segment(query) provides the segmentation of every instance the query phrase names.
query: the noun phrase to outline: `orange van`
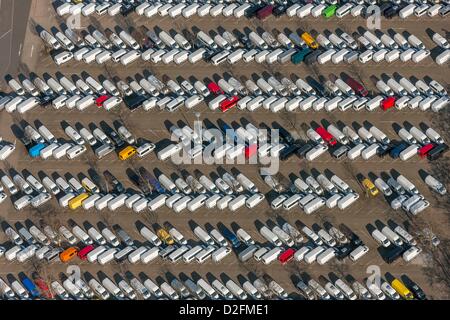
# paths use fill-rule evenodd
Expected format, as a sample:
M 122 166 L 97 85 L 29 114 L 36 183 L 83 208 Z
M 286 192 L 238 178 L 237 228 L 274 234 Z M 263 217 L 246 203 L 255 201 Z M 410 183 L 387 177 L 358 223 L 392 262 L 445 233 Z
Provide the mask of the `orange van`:
M 78 251 L 79 251 L 77 247 L 71 247 L 65 250 L 60 254 L 60 258 L 61 262 L 65 263 L 66 262 L 70 261 L 71 259 L 77 255 Z

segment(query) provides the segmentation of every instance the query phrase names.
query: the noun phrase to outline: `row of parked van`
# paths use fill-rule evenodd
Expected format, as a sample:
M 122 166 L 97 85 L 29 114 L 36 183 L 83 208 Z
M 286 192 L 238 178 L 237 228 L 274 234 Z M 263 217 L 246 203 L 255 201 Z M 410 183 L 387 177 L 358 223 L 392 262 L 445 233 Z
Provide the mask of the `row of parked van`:
M 240 260 L 244 262 L 252 258 L 267 264 L 277 259 L 283 264 L 293 259 L 310 263 L 316 262 L 323 264 L 333 258 L 343 259 L 348 256 L 352 261 L 358 260 L 368 252 L 368 247 L 363 244 L 357 235 L 352 232 L 348 227 L 342 224 L 337 228 L 326 222 L 323 229 L 317 225 L 313 226 L 314 231 L 298 221 L 297 225 L 309 241 L 306 246 L 301 246 L 303 242 L 303 237 L 295 227 L 285 221 L 281 228 L 272 223 L 272 230 L 265 225 L 260 226 L 259 232 L 268 242 L 277 248 L 272 249 L 256 246 L 250 235 L 241 228 L 233 232 L 219 223 L 219 231 L 210 225 L 206 227 L 209 233 L 199 226 L 195 226 L 193 233 L 203 242 L 205 247 L 199 246 L 190 249 L 182 255 L 183 260 L 193 261 L 202 250 L 206 252 L 213 242 L 228 247 L 228 241 L 237 252 Z M 72 221 L 72 234 L 66 227 L 62 226 L 59 231 L 64 239 L 72 244 L 76 243 L 76 237 L 87 246 L 80 250 L 72 247 L 64 251 L 57 249 L 52 250 L 45 246 L 38 251 L 51 250 L 43 256 L 50 262 L 56 259 L 67 262 L 77 255 L 82 259 L 90 259 L 94 253 L 99 263 L 112 259 L 105 256 L 98 256 L 96 251 L 108 252 L 100 243 L 104 245 L 119 246 L 118 237 L 125 245 L 132 246 L 134 242 L 126 232 L 118 226 L 114 226 L 117 237 L 107 228 L 99 223 L 100 233 L 91 224 L 86 226 L 88 234 Z M 17 259 L 22 262 L 30 258 L 30 248 L 35 249 L 36 240 L 42 244 L 51 242 L 60 244 L 57 234 L 48 226 L 43 226 L 43 233 L 35 225 L 31 225 L 28 230 L 22 226 L 18 226 L 18 233 L 9 226 L 4 227 L 5 233 L 17 246 L 23 244 L 23 239 L 31 245 L 23 250 L 8 249 L 5 254 L 6 259 L 11 260 Z M 165 248 L 159 251 L 160 256 L 169 260 L 181 258 L 179 252 L 187 242 L 183 236 L 171 224 L 165 224 L 165 229 L 161 228 L 157 229 L 156 234 L 144 225 L 140 225 L 140 234 L 147 240 L 157 245 L 166 244 Z M 381 231 L 370 230 L 373 237 L 382 245 L 389 246 L 385 238 L 391 239 L 397 246 L 401 240 L 414 247 L 416 242 L 410 234 L 398 224 L 390 221 L 392 229 L 386 226 L 380 227 Z M 131 263 L 147 260 L 146 250 L 126 247 L 121 250 L 114 250 L 117 257 L 121 261 L 128 258 Z M 293 246 L 300 245 L 298 250 L 289 249 L 282 251 L 279 246 Z M 410 261 L 410 250 L 406 250 L 404 256 L 405 261 Z M 394 261 L 404 250 L 394 256 L 390 255 L 390 262 Z M 100 246 L 95 248 L 87 243 L 92 243 L 93 239 Z M 217 262 L 218 255 L 212 254 L 212 259 Z M 41 259 L 42 252 L 36 252 L 37 258 Z M 231 249 L 218 249 L 224 251 L 231 252 Z M 179 244 L 178 250 L 173 244 Z
M 362 179 L 361 183 L 368 195 L 375 197 L 381 192 L 389 203 L 392 209 L 397 210 L 401 207 L 407 214 L 416 215 L 428 208 L 430 204 L 418 190 L 412 182 L 401 174 L 394 178 L 386 174 L 383 175 L 385 176 L 376 178 L 373 183 L 369 178 Z M 427 174 L 424 180 L 429 188 L 440 195 L 445 195 L 447 191 L 444 185 L 431 175 Z
M 166 300 L 193 299 L 198 300 L 209 299 L 213 300 L 248 299 L 288 299 L 288 294 L 273 278 L 266 274 L 261 277 L 254 276 L 252 280 L 239 274 L 236 281 L 224 273 L 217 277 L 209 273 L 203 278 L 195 272 L 191 277 L 182 272 L 178 278 L 172 274 L 167 276 L 167 280 L 160 276 L 153 280 L 142 271 L 137 277 L 128 271 L 123 276 L 117 273 L 111 278 L 101 271 L 97 273 L 97 278 L 90 273 L 84 271 L 77 280 L 62 273 L 59 280 L 50 279 L 48 284 L 36 271 L 32 275 L 32 280 L 23 273 L 19 273 L 19 280 L 11 274 L 7 275 L 7 282 L 0 277 L 0 293 L 4 299 L 10 300 L 17 299 L 23 300 L 34 299 L 88 300 L 92 299 L 111 300 L 146 300 L 151 299 Z
M 342 18 L 350 13 L 353 17 L 360 16 L 367 17 L 366 10 L 368 6 L 377 6 L 377 0 L 352 0 L 339 3 L 335 0 L 310 2 L 304 1 L 288 1 L 284 0 L 268 1 L 219 1 L 215 2 L 207 1 L 196 1 L 192 2 L 178 1 L 170 2 L 146 0 L 142 1 L 131 0 L 114 2 L 106 1 L 101 3 L 91 2 L 82 3 L 78 2 L 66 2 L 56 7 L 56 11 L 59 16 L 81 14 L 87 17 L 93 14 L 115 16 L 119 14 L 127 15 L 134 11 L 138 15 L 150 18 L 157 16 L 188 19 L 194 16 L 220 18 L 224 17 L 245 18 L 249 19 L 255 17 L 262 20 L 272 15 L 278 17 L 283 16 L 305 18 L 309 16 L 329 18 L 334 16 Z M 417 17 L 421 17 L 426 14 L 430 17 L 447 15 L 449 10 L 445 4 L 436 3 L 431 0 L 429 4 L 425 1 L 406 1 L 395 0 L 386 2 L 378 8 L 387 19 L 399 15 L 402 20 L 413 14 Z
M 297 220 L 298 230 L 287 222 L 283 222 L 282 227 L 274 224 L 271 229 L 264 225 L 259 230 L 260 234 L 266 239 L 268 243 L 275 247 L 271 248 L 266 245 L 261 246 L 247 241 L 245 243 L 247 247 L 239 250 L 238 258 L 242 262 L 248 261 L 252 256 L 256 261 L 260 261 L 265 264 L 270 264 L 277 260 L 279 262 L 284 265 L 291 261 L 302 262 L 309 264 L 316 262 L 321 266 L 335 259 L 342 260 L 348 257 L 353 262 L 359 259 L 367 253 L 369 249 L 360 239 L 360 238 L 344 225 L 339 228 L 334 227 L 330 222 L 325 223 L 323 228 L 316 224 L 314 224 L 312 229 Z M 306 243 L 304 243 L 303 233 L 306 237 Z
M 60 249 L 52 250 L 44 246 L 39 251 L 45 248 L 51 252 L 43 256 L 49 261 L 60 258 L 62 262 L 68 262 L 77 254 L 81 259 L 96 262 L 102 265 L 114 259 L 121 261 L 127 260 L 131 263 L 147 263 L 159 256 L 172 262 L 183 259 L 185 263 L 195 260 L 203 264 L 205 255 L 217 263 L 231 252 L 228 241 L 236 252 L 240 261 L 245 262 L 252 258 L 267 264 L 277 260 L 284 265 L 292 260 L 303 261 L 308 264 L 315 262 L 323 265 L 335 257 L 340 260 L 349 257 L 351 261 L 356 261 L 365 255 L 369 249 L 348 227 L 342 224 L 337 228 L 326 222 L 323 229 L 317 225 L 313 226 L 315 232 L 301 223 L 297 223 L 309 242 L 303 246 L 303 237 L 295 227 L 286 222 L 281 227 L 275 225 L 270 229 L 263 225 L 259 230 L 260 234 L 275 248 L 257 246 L 249 234 L 239 227 L 235 233 L 221 225 L 218 230 L 209 225 L 209 233 L 197 225 L 192 232 L 205 244 L 191 247 L 180 243 L 188 243 L 181 234 L 172 226 L 168 224 L 169 231 L 161 228 L 155 233 L 141 224 L 140 234 L 147 240 L 156 245 L 166 244 L 167 246 L 160 250 L 156 246 L 152 249 L 141 247 L 137 248 L 133 246 L 133 241 L 124 230 L 116 225 L 115 230 L 118 236 L 126 246 L 119 250 L 115 248 L 107 249 L 103 245 L 119 246 L 119 242 L 112 232 L 104 226 L 100 234 L 92 225 L 87 233 L 74 223 L 73 233 L 87 246 L 80 250 L 74 247 L 64 250 Z M 401 255 L 406 262 L 410 261 L 420 253 L 420 249 L 415 247 L 416 241 L 405 229 L 391 221 L 392 228 L 382 225 L 381 231 L 375 228 L 371 228 L 371 235 L 379 243 L 385 247 L 389 247 L 390 243 L 395 244 L 397 249 L 395 256 L 390 252 L 389 264 Z M 16 258 L 21 262 L 27 260 L 22 258 L 24 252 L 36 246 L 32 244 L 16 254 L 12 251 L 15 247 L 6 251 L 5 256 L 10 262 Z M 34 224 L 29 230 L 42 243 L 45 236 Z M 22 240 L 16 232 L 9 227 L 5 231 L 9 237 L 17 243 Z M 22 227 L 18 232 L 28 243 L 32 243 L 32 235 Z M 66 227 L 62 236 L 68 241 L 75 238 Z M 211 243 L 216 243 L 223 246 L 217 250 L 211 250 Z M 403 243 L 408 244 L 410 249 L 402 250 Z M 50 232 L 48 226 L 43 228 L 46 235 Z M 291 249 L 296 244 L 300 246 L 298 250 Z M 284 245 L 291 247 L 286 250 L 280 248 Z M 36 252 L 37 258 L 42 259 L 40 252 Z M 99 246 L 94 248 L 92 238 Z
M 279 195 L 272 199 L 270 203 L 272 209 L 276 210 L 281 209 L 288 211 L 298 207 L 308 215 L 317 211 L 326 206 L 327 208 L 332 209 L 336 207 L 343 211 L 359 199 L 359 194 L 353 190 L 349 185 L 336 175 L 334 174 L 329 178 L 323 173 L 317 172 L 316 176 L 310 175 L 305 175 L 301 178 L 294 175 L 290 175 L 289 185 L 283 185 L 276 176 L 272 176 L 268 175 L 264 177 L 264 182 Z
M 218 278 L 208 273 L 205 280 L 196 273 L 190 277 L 182 272 L 177 279 L 172 273 L 165 279 L 159 276 L 154 281 L 142 272 L 136 277 L 130 272 L 126 272 L 124 276 L 117 273 L 110 277 L 102 272 L 97 272 L 97 278 L 87 272 L 83 273 L 79 279 L 73 279 L 62 273 L 60 280 L 51 280 L 49 284 L 35 271 L 31 279 L 23 273 L 19 273 L 19 280 L 11 274 L 7 275 L 7 282 L 0 277 L 0 293 L 4 299 L 47 299 L 76 300 L 97 298 L 104 300 L 113 299 L 117 300 L 154 299 L 193 299 L 197 300 L 210 299 L 222 299 L 226 300 L 235 299 L 288 299 L 289 295 L 268 273 L 258 278 L 251 273 L 248 277 L 237 275 L 237 281 L 232 280 L 229 276 L 222 272 Z M 346 282 L 332 272 L 328 278 L 322 275 L 318 277 L 318 281 L 305 274 L 299 275 L 293 279 L 296 288 L 305 300 L 336 300 L 355 299 L 373 300 L 400 299 L 411 300 L 415 299 L 424 300 L 426 296 L 422 289 L 407 276 L 402 276 L 403 281 L 390 275 L 389 281 L 382 279 L 377 283 L 366 279 L 366 286 L 349 275 L 344 278 Z
M 361 16 L 366 19 L 373 13 L 366 10 L 369 6 L 377 8 L 382 15 L 388 19 L 398 16 L 402 19 L 405 19 L 413 14 L 417 17 L 421 17 L 425 16 L 432 17 L 438 16 L 445 17 L 450 9 L 446 4 L 437 3 L 434 1 L 429 1 L 429 5 L 426 0 L 422 1 L 406 0 L 403 1 L 399 0 L 385 1 L 381 2 L 374 0 L 352 0 L 340 2 L 338 7 L 337 1 L 332 0 L 330 1 L 317 1 L 314 3 L 295 3 L 285 9 L 286 16 L 304 18 L 309 16 L 316 17 L 322 16 L 326 18 L 330 18 L 334 16 L 338 18 L 342 18 L 348 15 L 355 17 Z
M 147 40 L 140 44 L 128 33 L 122 30 L 119 35 L 108 29 L 108 37 L 96 29 L 90 33 L 84 33 L 84 39 L 71 29 L 66 29 L 66 33 L 72 40 L 60 31 L 56 32 L 54 36 L 45 30 L 41 31 L 41 37 L 46 44 L 54 49 L 59 48 L 52 54 L 55 62 L 60 65 L 73 59 L 89 64 L 95 62 L 100 65 L 109 62 L 120 63 L 125 66 L 134 62 L 140 58 L 146 62 L 180 65 L 188 61 L 193 64 L 202 61 L 209 62 L 216 66 L 225 62 L 232 64 L 242 61 L 247 63 L 252 62 L 273 64 L 291 62 L 295 64 L 304 62 L 324 64 L 331 61 L 336 65 L 343 62 L 350 63 L 357 61 L 364 63 L 370 61 L 379 62 L 384 61 L 391 63 L 398 60 L 419 63 L 429 56 L 430 52 L 418 37 L 406 32 L 402 34 L 391 30 L 392 37 L 379 31 L 377 35 L 369 31 L 354 32 L 352 36 L 339 29 L 336 33 L 325 30 L 323 34 L 319 33 L 314 37 L 305 31 L 301 35 L 293 31 L 288 35 L 279 31 L 275 38 L 268 30 L 260 34 L 250 30 L 245 34 L 237 30 L 233 32 L 225 31 L 220 33 L 211 30 L 208 34 L 203 31 L 193 31 L 195 36 L 191 35 L 195 40 L 190 42 L 181 34 L 172 29 L 171 33 L 160 30 L 158 34 L 143 27 L 145 35 L 140 34 L 139 38 L 143 37 Z M 432 38 L 437 45 L 448 51 L 450 43 L 436 32 Z M 445 63 L 445 53 L 439 60 L 439 64 Z
M 46 126 L 37 121 L 36 129 L 30 124 L 26 124 L 23 129 L 24 135 L 21 139 L 28 151 L 28 154 L 33 158 L 39 157 L 45 160 L 50 158 L 59 159 L 66 157 L 70 160 L 77 158 L 87 150 L 86 145 L 90 145 L 97 158 L 101 159 L 116 150 L 120 160 L 125 160 L 135 155 L 142 158 L 146 156 L 155 149 L 155 145 L 150 142 L 143 142 L 137 145 L 137 140 L 129 130 L 121 123 L 117 124 L 115 130 L 105 123 L 102 123 L 104 128 L 102 129 L 91 123 L 90 130 L 78 123 L 76 129 L 65 121 L 63 124 L 64 131 L 71 141 L 69 142 L 65 141 L 61 143 Z
M 381 246 L 385 248 L 389 255 L 389 259 L 393 260 L 400 256 L 405 262 L 409 262 L 413 260 L 419 256 L 422 251 L 422 249 L 417 245 L 417 241 L 406 231 L 402 228 L 396 227 L 394 230 L 387 225 L 380 223 L 376 228 L 371 224 L 368 225 L 367 228 L 370 234 L 375 241 Z
M 66 179 L 56 174 L 51 178 L 43 172 L 39 173 L 42 183 L 37 180 L 31 173 L 27 172 L 24 178 L 15 171 L 11 173 L 13 181 L 5 173 L 0 179 L 12 195 L 23 195 L 14 201 L 14 206 L 17 210 L 21 210 L 30 205 L 35 208 L 42 205 L 51 199 L 51 195 L 55 195 L 61 207 L 73 210 L 80 208 L 87 210 L 94 208 L 98 210 L 107 209 L 113 211 L 125 206 L 136 212 L 140 212 L 146 209 L 153 211 L 165 206 L 178 213 L 186 209 L 193 213 L 202 207 L 236 211 L 244 206 L 251 209 L 260 204 L 266 197 L 259 192 L 255 184 L 242 173 L 235 175 L 225 172 L 221 177 L 216 174 L 214 180 L 199 172 L 195 172 L 198 179 L 186 172 L 186 177 L 175 176 L 174 181 L 161 172 L 155 177 L 146 168 L 140 167 L 137 173 L 129 169 L 130 178 L 140 189 L 139 193 L 126 193 L 121 183 L 109 172 L 105 172 L 105 178 L 111 181 L 113 193 L 102 190 L 86 176 L 79 180 L 69 174 Z M 7 195 L 2 193 L 2 202 Z
M 426 299 L 426 296 L 422 289 L 407 276 L 401 277 L 407 281 L 407 285 L 403 282 L 389 274 L 390 280 L 380 278 L 379 282 L 370 281 L 369 279 L 365 279 L 365 285 L 349 275 L 345 277 L 346 282 L 331 272 L 329 279 L 322 275 L 318 277 L 318 281 L 306 275 L 296 280 L 296 287 L 304 298 L 308 300 L 328 300 L 332 299 L 337 300 L 342 300 L 346 299 L 353 300 L 359 299 L 364 300 L 398 300 L 402 299 L 407 300 L 411 300 L 415 299 L 422 300 Z
M 339 229 L 326 222 L 323 229 L 315 223 L 313 230 L 297 221 L 298 229 L 287 222 L 283 222 L 279 225 L 269 221 L 267 225 L 259 223 L 258 228 L 259 233 L 266 242 L 260 245 L 241 227 L 234 223 L 234 232 L 220 222 L 217 229 L 208 223 L 205 229 L 195 224 L 192 231 L 200 243 L 189 241 L 171 224 L 165 222 L 164 227 L 155 226 L 155 232 L 139 221 L 136 223 L 139 233 L 147 242 L 141 244 L 132 239 L 118 224 L 113 226 L 114 232 L 102 223 L 97 223 L 100 231 L 88 222 L 84 222 L 85 230 L 71 219 L 68 228 L 62 224 L 56 232 L 49 225 L 44 225 L 42 230 L 29 221 L 27 227 L 19 223 L 16 224 L 17 232 L 9 224 L 3 224 L 4 232 L 12 243 L 7 249 L 1 248 L 7 261 L 17 261 L 22 263 L 34 257 L 39 260 L 67 263 L 77 257 L 82 260 L 103 265 L 113 261 L 120 262 L 126 261 L 132 264 L 141 263 L 147 264 L 159 258 L 172 263 L 182 262 L 187 263 L 203 263 L 208 260 L 219 263 L 234 251 L 241 262 L 247 262 L 252 258 L 267 265 L 277 261 L 283 265 L 292 260 L 299 262 L 304 260 L 308 265 L 316 261 L 322 265 L 336 257 L 341 260 L 349 256 L 352 261 L 360 259 L 369 250 L 354 233 L 344 225 Z M 61 249 L 61 242 L 70 244 L 66 250 Z M 306 245 L 303 237 L 302 232 L 306 237 Z
M 300 156 L 304 156 L 309 161 L 314 160 L 330 148 L 333 157 L 339 159 L 346 157 L 350 160 L 354 160 L 360 157 L 364 160 L 368 160 L 377 155 L 383 157 L 388 154 L 394 159 L 398 159 L 406 161 L 417 155 L 421 158 L 427 158 L 430 160 L 436 160 L 447 152 L 448 148 L 440 134 L 430 127 L 423 131 L 416 127 L 411 125 L 408 130 L 400 127 L 397 132 L 402 141 L 394 143 L 391 140 L 385 133 L 375 126 L 367 122 L 362 125 L 353 122 L 353 128 L 340 122 L 340 125 L 330 124 L 326 127 L 318 126 L 314 129 L 311 128 L 307 129 L 306 134 L 311 142 L 301 146 L 291 147 L 292 151 L 291 155 L 296 153 Z
M 449 102 L 448 94 L 444 87 L 435 80 L 431 80 L 428 84 L 420 79 L 416 79 L 414 84 L 405 77 L 400 77 L 400 83 L 393 77 L 385 82 L 380 78 L 376 84 L 381 94 L 371 97 L 363 85 L 348 75 L 339 78 L 333 75 L 327 80 L 321 83 L 310 77 L 306 81 L 300 78 L 293 81 L 286 77 L 279 78 L 270 75 L 268 76 L 245 80 L 244 84 L 232 76 L 227 80 L 222 78 L 215 82 L 210 82 L 207 87 L 215 97 L 209 98 L 207 104 L 210 109 L 225 112 L 236 106 L 240 110 L 254 111 L 261 107 L 272 112 L 279 112 L 283 110 L 291 112 L 298 110 L 304 111 L 312 109 L 316 111 L 325 110 L 329 112 L 336 110 L 344 111 L 349 110 L 363 110 L 372 111 L 380 109 L 387 110 L 394 107 L 399 110 L 409 107 L 411 109 L 430 110 L 437 112 L 447 106 Z M 160 100 L 154 98 L 154 106 L 159 106 L 162 110 L 161 104 L 164 99 Z M 198 99 L 194 96 L 185 101 L 193 99 Z
M 8 112 L 26 112 L 38 104 L 30 104 L 29 100 L 36 100 L 39 95 L 53 98 L 52 105 L 56 110 L 66 106 L 69 110 L 75 108 L 82 110 L 92 105 L 109 109 L 117 106 L 123 102 L 131 110 L 141 107 L 145 110 L 150 110 L 156 107 L 172 112 L 183 106 L 189 109 L 193 108 L 208 99 L 207 106 L 213 110 L 220 109 L 223 113 L 236 106 L 241 110 L 253 111 L 262 106 L 274 112 L 283 110 L 292 111 L 299 109 L 303 111 L 311 109 L 318 111 L 323 109 L 330 111 L 337 109 L 344 111 L 348 109 L 373 111 L 379 108 L 387 110 L 393 107 L 400 110 L 405 108 L 438 111 L 448 105 L 448 94 L 444 87 L 436 80 L 408 79 L 402 76 L 390 77 L 386 82 L 382 79 L 377 80 L 376 85 L 381 94 L 372 98 L 368 98 L 368 92 L 360 82 L 345 74 L 340 78 L 332 74 L 329 79 L 320 79 L 320 82 L 310 77 L 305 80 L 298 78 L 294 81 L 286 77 L 276 77 L 272 75 L 250 79 L 244 78 L 240 81 L 234 77 L 222 78 L 215 82 L 206 79 L 207 84 L 194 78 L 187 80 L 179 77 L 178 82 L 171 79 L 163 82 L 151 74 L 138 80 L 130 79 L 126 82 L 120 80 L 115 83 L 105 78 L 101 83 L 88 75 L 73 82 L 65 76 L 60 76 L 58 81 L 48 75 L 46 82 L 36 76 L 33 80 L 34 84 L 28 79 L 24 79 L 21 84 L 12 78 L 7 82 L 17 96 L 10 95 L 0 99 L 0 109 L 4 109 Z M 31 94 L 34 98 L 26 99 Z
M 289 159 L 295 154 L 308 160 L 313 161 L 329 150 L 334 158 L 339 159 L 346 157 L 352 161 L 360 157 L 366 161 L 377 155 L 383 157 L 388 154 L 394 159 L 400 158 L 403 162 L 416 155 L 431 160 L 436 160 L 448 151 L 448 147 L 440 134 L 429 126 L 423 131 L 412 125 L 407 129 L 400 127 L 397 132 L 402 141 L 395 143 L 381 130 L 367 121 L 362 125 L 353 122 L 353 128 L 341 122 L 337 124 L 328 123 L 326 127 L 314 123 L 314 129 L 303 123 L 302 127 L 310 141 L 303 143 L 296 141 L 288 131 L 277 125 L 274 133 L 265 123 L 259 128 L 248 122 L 245 127 L 235 124 L 231 127 L 221 120 L 218 128 L 202 129 L 196 132 L 186 125 L 180 127 L 173 125 L 169 129 L 172 135 L 172 140 L 178 139 L 178 143 L 171 144 L 157 151 L 158 160 L 164 161 L 174 156 L 180 156 L 180 152 L 189 159 L 194 159 L 202 154 L 205 159 L 210 157 L 217 161 L 224 159 L 232 160 L 240 157 L 250 159 L 256 156 L 263 158 L 269 156 L 285 160 Z M 210 154 L 203 154 L 205 150 L 209 150 Z

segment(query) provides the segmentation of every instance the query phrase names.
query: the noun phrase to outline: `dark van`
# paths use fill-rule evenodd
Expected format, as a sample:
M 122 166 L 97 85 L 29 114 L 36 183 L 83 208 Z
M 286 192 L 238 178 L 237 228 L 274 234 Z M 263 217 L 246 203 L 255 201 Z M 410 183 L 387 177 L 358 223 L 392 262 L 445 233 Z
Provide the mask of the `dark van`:
M 442 156 L 449 148 L 447 144 L 440 144 L 428 152 L 427 157 L 429 161 L 435 160 Z

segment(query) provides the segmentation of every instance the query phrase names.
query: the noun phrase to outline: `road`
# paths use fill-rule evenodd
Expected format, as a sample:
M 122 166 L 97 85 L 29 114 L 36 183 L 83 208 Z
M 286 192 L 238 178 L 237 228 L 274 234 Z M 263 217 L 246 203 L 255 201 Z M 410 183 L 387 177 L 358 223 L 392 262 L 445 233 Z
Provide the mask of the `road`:
M 2 54 L 0 56 L 0 75 L 15 74 L 18 70 L 23 46 L 23 42 L 27 28 L 27 22 L 32 1 L 28 0 L 14 1 L 16 0 L 2 0 L 0 3 L 0 46 Z

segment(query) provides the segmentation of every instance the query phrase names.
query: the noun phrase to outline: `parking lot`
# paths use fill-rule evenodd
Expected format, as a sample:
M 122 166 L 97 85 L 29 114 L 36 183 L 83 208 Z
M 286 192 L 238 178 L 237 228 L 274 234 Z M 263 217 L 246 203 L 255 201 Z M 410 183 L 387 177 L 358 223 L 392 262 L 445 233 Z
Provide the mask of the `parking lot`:
M 63 210 L 55 201 L 43 212 L 27 208 L 19 212 L 15 210 L 9 198 L 0 205 L 0 219 L 12 224 L 29 219 L 36 223 L 41 219 L 64 224 L 71 218 L 81 225 L 87 220 L 94 225 L 101 221 L 108 226 L 118 224 L 137 240 L 143 241 L 134 223 L 140 220 L 150 227 L 155 223 L 171 222 L 187 239 L 196 239 L 188 223 L 192 221 L 204 227 L 207 222 L 216 227 L 220 221 L 227 226 L 234 222 L 244 229 L 258 242 L 264 242 L 255 225 L 256 220 L 265 223 L 281 217 L 292 224 L 299 220 L 310 227 L 328 221 L 336 226 L 345 222 L 370 248 L 369 253 L 355 263 L 348 260 L 333 262 L 323 265 L 292 262 L 283 266 L 276 261 L 270 265 L 254 262 L 240 263 L 234 254 L 217 265 L 210 261 L 201 265 L 180 263 L 176 264 L 160 260 L 147 264 L 110 264 L 103 266 L 74 260 L 70 263 L 79 265 L 81 269 L 94 275 L 100 270 L 111 276 L 117 272 L 131 271 L 135 275 L 142 271 L 153 279 L 161 276 L 198 273 L 201 277 L 211 273 L 218 277 L 224 272 L 235 281 L 238 275 L 260 274 L 267 273 L 290 293 L 298 294 L 291 276 L 306 273 L 315 279 L 333 272 L 343 277 L 349 274 L 360 281 L 368 277 L 367 268 L 372 265 L 380 266 L 382 275 L 388 272 L 398 277 L 405 274 L 418 283 L 432 300 L 449 298 L 448 288 L 436 281 L 436 275 L 428 269 L 434 267 L 431 257 L 434 250 L 446 250 L 449 233 L 448 207 L 438 205 L 437 196 L 431 192 L 419 175 L 419 168 L 432 173 L 436 166 L 417 156 L 407 161 L 394 160 L 389 157 L 366 160 L 336 160 L 328 153 L 311 162 L 294 156 L 280 163 L 280 173 L 286 177 L 317 169 L 320 173 L 329 168 L 360 194 L 359 200 L 347 210 L 323 209 L 311 215 L 305 215 L 301 210 L 273 211 L 266 200 L 252 211 L 244 207 L 235 212 L 214 210 L 202 208 L 192 213 L 184 211 L 178 215 L 164 206 L 155 213 L 146 212 L 137 214 L 123 207 L 114 212 L 105 211 Z M 20 172 L 25 168 L 36 176 L 40 172 L 78 175 L 94 168 L 100 173 L 109 169 L 126 187 L 135 188 L 127 175 L 127 169 L 143 167 L 152 172 L 155 168 L 169 176 L 184 169 L 191 173 L 196 169 L 207 175 L 217 171 L 218 166 L 197 164 L 176 166 L 169 161 L 159 161 L 154 153 L 145 158 L 122 162 L 114 154 L 98 161 L 90 148 L 84 155 L 73 160 L 31 159 L 14 132 L 14 127 L 24 121 L 33 124 L 37 119 L 59 138 L 67 138 L 61 125 L 64 120 L 74 126 L 77 122 L 87 128 L 91 122 L 98 125 L 102 120 L 110 124 L 120 119 L 135 136 L 157 143 L 170 137 L 166 121 L 174 124 L 180 121 L 193 127 L 195 119 L 216 123 L 220 119 L 227 123 L 249 121 L 254 124 L 278 122 L 296 138 L 305 139 L 301 124 L 341 121 L 346 124 L 371 122 L 393 139 L 399 140 L 392 124 L 435 125 L 440 114 L 429 111 L 412 110 L 368 111 L 305 111 L 272 113 L 261 108 L 254 112 L 231 110 L 224 114 L 217 111 L 211 111 L 204 103 L 191 110 L 182 108 L 172 113 L 156 110 L 131 112 L 122 106 L 120 111 L 107 112 L 92 106 L 84 111 L 47 108 L 37 108 L 21 116 L 16 113 L 9 114 L 3 111 L 0 116 L 0 136 L 9 141 L 17 141 L 17 149 L 0 167 L 5 171 L 12 167 Z M 95 77 L 102 75 L 109 78 L 117 76 L 121 79 L 148 71 L 156 76 L 209 78 L 227 73 L 238 79 L 242 76 L 250 77 L 254 74 L 277 73 L 287 76 L 294 74 L 301 77 L 347 73 L 361 80 L 369 91 L 376 89 L 371 76 L 379 77 L 396 72 L 404 76 L 430 77 L 448 87 L 448 66 L 439 66 L 430 58 L 419 64 L 396 62 L 392 64 L 383 63 L 319 65 L 312 68 L 302 64 L 270 65 L 253 63 L 229 65 L 216 67 L 206 63 L 175 65 L 156 65 L 140 61 L 126 67 L 115 64 L 101 66 L 72 61 L 60 67 L 54 63 L 34 29 L 37 24 L 48 30 L 65 22 L 56 15 L 50 0 L 33 0 L 20 56 L 19 73 L 33 72 L 40 76 L 46 72 L 53 76 L 57 71 L 67 76 L 76 75 L 86 72 Z M 151 18 L 139 17 L 134 13 L 125 18 L 104 16 L 81 17 L 80 29 L 91 25 L 99 29 L 145 25 L 149 30 L 155 26 L 167 31 L 173 28 L 178 31 L 195 27 L 205 31 L 222 27 L 226 30 L 250 28 L 303 30 L 334 31 L 338 28 L 350 33 L 366 23 L 362 18 L 331 19 L 326 21 L 309 18 L 303 19 L 283 17 L 276 19 L 272 17 L 263 21 L 230 18 L 212 19 L 195 17 L 191 19 Z M 407 264 L 401 259 L 392 264 L 385 263 L 376 249 L 378 245 L 366 229 L 366 224 L 374 224 L 377 219 L 385 223 L 390 219 L 400 223 L 407 221 L 416 226 L 428 226 L 441 240 L 440 248 L 433 248 L 425 241 L 422 247 L 424 254 Z M 356 178 L 357 174 L 376 174 L 398 171 L 412 181 L 432 205 L 413 220 L 401 210 L 393 211 L 381 194 L 374 198 L 368 196 Z M 412 18 L 404 19 L 382 20 L 381 30 L 405 30 L 416 35 L 431 49 L 436 47 L 424 29 L 448 33 L 449 18 Z M 270 189 L 261 178 L 258 165 L 235 165 L 225 164 L 220 166 L 228 171 L 235 166 L 254 182 L 263 193 L 269 193 Z M 29 273 L 37 269 L 35 264 L 10 263 L 0 258 L 0 276 L 23 271 Z M 67 265 L 59 263 L 48 265 L 43 263 L 38 266 L 40 272 L 57 279 L 60 272 L 66 272 Z M 447 142 L 450 138 L 449 133 L 435 127 Z M 447 163 L 448 155 L 436 161 Z M 6 241 L 5 235 L 0 233 L 0 243 Z M 7 87 L 2 82 L 0 88 Z M 3 0 L 2 7 L 8 2 Z

